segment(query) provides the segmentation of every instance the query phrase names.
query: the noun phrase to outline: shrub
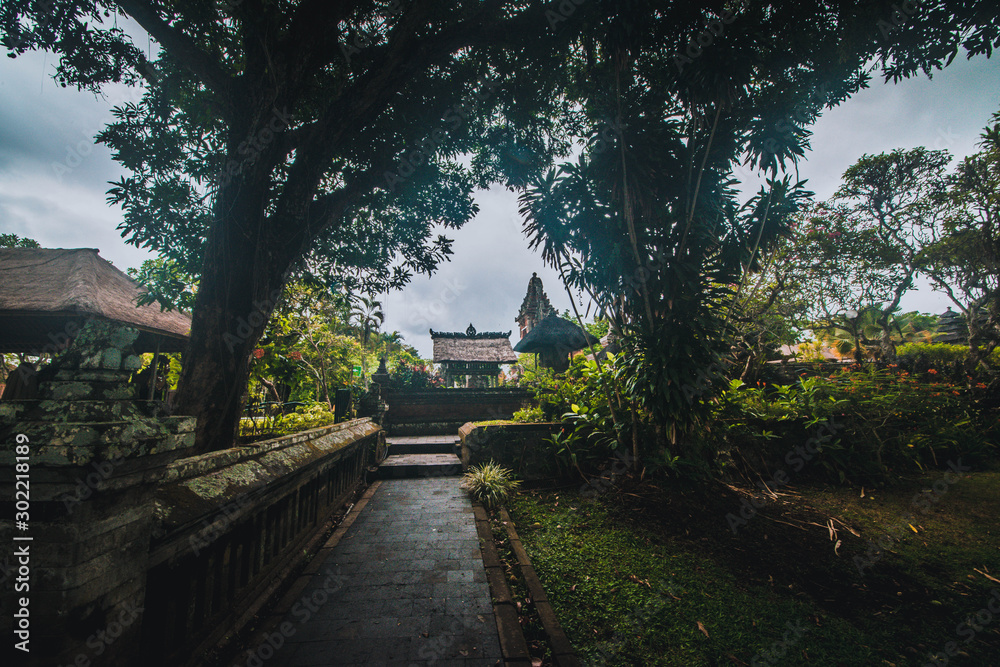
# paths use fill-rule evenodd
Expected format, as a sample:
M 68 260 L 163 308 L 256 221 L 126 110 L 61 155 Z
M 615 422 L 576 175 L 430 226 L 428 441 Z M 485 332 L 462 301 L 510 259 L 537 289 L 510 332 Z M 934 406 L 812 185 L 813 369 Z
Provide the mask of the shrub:
M 902 359 L 911 359 L 921 357 L 930 364 L 944 364 L 964 361 L 970 352 L 968 346 L 942 343 L 907 343 L 897 347 L 897 356 Z
M 280 417 L 275 420 L 275 430 L 277 434 L 286 435 L 334 424 L 335 420 L 335 415 L 326 403 L 321 402 L 310 406 L 304 406 L 296 408 L 295 412 Z
M 518 423 L 540 423 L 545 421 L 545 416 L 541 407 L 537 406 L 528 406 L 514 412 L 511 421 Z
M 969 347 L 965 345 L 938 343 L 907 343 L 897 347 L 897 356 L 902 359 L 915 359 L 919 358 L 932 365 L 936 364 L 940 365 L 964 362 L 969 355 Z M 989 358 L 992 365 L 1000 364 L 1000 347 L 993 350 Z
M 463 477 L 462 486 L 469 491 L 474 498 L 483 504 L 486 509 L 493 510 L 504 504 L 519 486 L 520 482 L 514 479 L 512 471 L 492 461 L 478 466 L 473 466 Z
M 885 481 L 902 472 L 930 466 L 939 467 L 950 458 L 961 456 L 980 465 L 995 460 L 996 415 L 979 415 L 971 406 L 975 394 L 981 387 L 971 389 L 939 378 L 937 373 L 919 381 L 905 371 L 891 367 L 887 369 L 846 370 L 826 377 L 801 378 L 792 385 L 749 387 L 735 379 L 717 404 L 714 423 L 700 435 L 708 442 L 722 438 L 732 450 L 756 449 L 777 466 L 788 466 L 784 455 L 814 436 L 824 423 L 837 424 L 836 434 L 822 445 L 822 451 L 805 475 L 821 475 L 836 481 L 862 483 Z

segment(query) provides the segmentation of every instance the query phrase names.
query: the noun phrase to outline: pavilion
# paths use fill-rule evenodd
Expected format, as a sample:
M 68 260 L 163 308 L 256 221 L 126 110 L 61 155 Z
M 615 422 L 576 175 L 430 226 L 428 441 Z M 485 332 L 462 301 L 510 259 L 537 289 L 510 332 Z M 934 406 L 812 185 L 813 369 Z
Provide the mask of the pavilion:
M 57 352 L 80 330 L 87 319 L 96 319 L 116 322 L 139 330 L 139 335 L 132 347 L 138 352 L 183 352 L 191 326 L 191 316 L 178 311 L 162 311 L 158 303 L 138 306 L 137 302 L 143 291 L 142 287 L 99 255 L 98 249 L 1 248 L 0 253 L 0 318 L 3 322 L 0 332 L 0 352 L 37 355 L 43 352 Z
M 468 378 L 467 385 L 475 385 L 473 378 L 483 378 L 488 386 L 498 386 L 501 364 L 517 363 L 517 357 L 512 350 L 509 338 L 512 332 L 477 332 L 471 323 L 465 332 L 438 332 L 430 330 L 433 346 L 433 362 L 441 364 L 446 386 L 451 386 L 456 377 L 464 376 Z
M 565 372 L 569 366 L 569 357 L 571 353 L 599 343 L 598 339 L 577 325 L 552 312 L 527 333 L 514 348 L 514 352 L 527 353 L 538 353 L 538 365 L 551 368 L 558 373 Z

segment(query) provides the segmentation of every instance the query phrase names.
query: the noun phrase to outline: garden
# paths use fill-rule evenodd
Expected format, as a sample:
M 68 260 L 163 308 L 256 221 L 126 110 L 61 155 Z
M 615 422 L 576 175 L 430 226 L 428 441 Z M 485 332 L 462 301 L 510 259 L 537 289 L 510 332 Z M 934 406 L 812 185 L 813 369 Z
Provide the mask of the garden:
M 491 497 L 487 505 L 505 505 L 570 640 L 587 664 L 631 665 L 808 664 L 835 665 L 993 665 L 1000 659 L 1000 374 L 999 240 L 994 226 L 1000 124 L 984 131 L 982 150 L 946 174 L 947 157 L 921 149 L 866 156 L 844 174 L 844 183 L 832 201 L 805 203 L 786 218 L 787 231 L 749 273 L 726 285 L 723 275 L 689 293 L 653 270 L 630 300 L 616 299 L 585 262 L 590 241 L 556 235 L 549 190 L 523 196 L 529 213 L 538 210 L 538 242 L 563 245 L 553 253 L 571 284 L 604 305 L 613 344 L 574 355 L 569 370 L 559 375 L 527 365 L 521 381 L 536 398 L 508 423 L 553 422 L 560 427 L 542 443 L 547 479 L 516 480 L 517 456 L 470 474 L 469 489 Z M 494 535 L 520 601 L 521 620 L 537 651 L 546 652 L 544 634 L 510 552 L 499 514 L 493 513 Z M 918 274 L 948 296 L 956 310 L 937 315 L 900 309 Z M 673 290 L 687 319 L 683 327 L 660 298 Z

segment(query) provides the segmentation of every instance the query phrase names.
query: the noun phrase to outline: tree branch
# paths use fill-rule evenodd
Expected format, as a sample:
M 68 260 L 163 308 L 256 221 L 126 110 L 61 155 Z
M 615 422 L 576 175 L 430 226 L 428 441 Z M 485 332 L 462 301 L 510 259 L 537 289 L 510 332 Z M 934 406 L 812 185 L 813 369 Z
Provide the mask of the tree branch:
M 218 61 L 199 47 L 189 36 L 176 29 L 160 17 L 150 3 L 144 0 L 114 0 L 121 10 L 130 16 L 174 58 L 196 76 L 208 89 L 217 94 L 228 111 L 231 103 L 229 96 L 232 80 L 219 65 Z

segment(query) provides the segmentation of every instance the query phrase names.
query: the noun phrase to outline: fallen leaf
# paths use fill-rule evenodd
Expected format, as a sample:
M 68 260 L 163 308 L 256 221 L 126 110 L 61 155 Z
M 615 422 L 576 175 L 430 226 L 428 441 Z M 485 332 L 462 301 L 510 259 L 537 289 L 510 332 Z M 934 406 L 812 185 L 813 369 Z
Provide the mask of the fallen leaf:
M 743 661 L 730 654 L 726 654 L 726 657 L 730 659 L 733 663 L 741 667 L 745 667 L 749 664 Z
M 699 630 L 708 638 L 710 637 L 708 632 L 704 625 L 703 626 L 702 622 L 698 621 L 697 624 Z
M 571 586 L 569 590 L 571 591 L 569 592 L 575 592 L 577 585 L 575 584 Z
M 532 658 L 532 667 L 541 667 L 543 663 L 543 662 L 541 658 Z

